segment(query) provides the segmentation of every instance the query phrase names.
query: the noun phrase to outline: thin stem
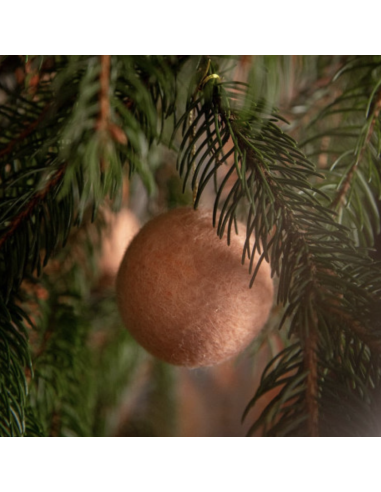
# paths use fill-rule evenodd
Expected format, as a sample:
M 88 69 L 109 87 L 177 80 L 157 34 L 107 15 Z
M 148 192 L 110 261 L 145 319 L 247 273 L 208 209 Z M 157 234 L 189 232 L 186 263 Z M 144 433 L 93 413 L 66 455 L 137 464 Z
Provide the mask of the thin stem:
M 127 145 L 127 137 L 123 130 L 117 125 L 110 121 L 111 114 L 110 107 L 110 79 L 111 57 L 110 55 L 100 55 L 100 63 L 101 67 L 100 76 L 100 81 L 99 104 L 100 108 L 98 118 L 96 124 L 96 130 L 103 134 L 105 141 L 109 135 L 114 141 L 123 145 Z M 103 158 L 101 160 L 101 171 L 104 172 L 106 168 L 106 165 Z
M 100 107 L 99 116 L 97 122 L 97 129 L 101 131 L 107 130 L 110 116 L 110 103 L 109 99 L 110 77 L 110 55 L 100 55 L 101 72 L 100 73 L 100 84 L 99 101 Z
M 100 55 L 101 70 L 100 73 L 100 83 L 99 102 L 100 108 L 99 115 L 96 126 L 97 130 L 102 133 L 106 136 L 108 131 L 110 113 L 109 90 L 110 64 L 110 55 Z M 106 168 L 106 164 L 103 157 L 100 160 L 100 165 L 102 174 Z

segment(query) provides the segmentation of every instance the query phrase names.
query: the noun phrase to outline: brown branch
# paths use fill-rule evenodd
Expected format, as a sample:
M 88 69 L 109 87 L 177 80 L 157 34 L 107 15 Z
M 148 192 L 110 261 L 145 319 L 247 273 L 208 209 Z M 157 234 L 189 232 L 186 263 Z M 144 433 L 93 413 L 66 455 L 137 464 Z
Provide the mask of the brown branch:
M 373 134 L 375 124 L 381 110 L 381 90 L 380 90 L 374 103 L 372 112 L 373 114 L 371 123 L 369 127 L 367 135 L 359 153 L 357 158 L 351 167 L 345 179 L 339 189 L 334 199 L 331 204 L 331 208 L 335 209 L 338 205 L 342 206 L 346 195 L 350 188 L 352 179 L 359 164 L 362 159 L 367 146 L 368 145 Z
M 109 90 L 110 84 L 109 85 L 110 70 L 110 55 L 100 55 L 101 70 L 100 75 L 100 89 L 99 98 L 100 110 L 99 115 L 96 126 L 98 130 L 103 131 L 107 130 L 109 122 L 110 114 Z
M 108 130 L 110 113 L 109 90 L 110 64 L 110 55 L 100 55 L 101 72 L 100 73 L 100 84 L 99 101 L 100 109 L 98 119 L 96 125 L 97 130 L 104 135 L 106 135 Z M 103 156 L 100 160 L 100 165 L 102 174 L 106 169 L 106 165 Z
M 63 164 L 57 171 L 53 178 L 49 182 L 44 189 L 35 194 L 31 200 L 21 212 L 13 218 L 11 222 L 10 227 L 0 239 L 0 249 L 9 238 L 12 237 L 15 232 L 22 223 L 26 219 L 31 215 L 35 208 L 48 194 L 55 186 L 57 186 L 63 177 L 66 168 L 66 164 Z
M 110 82 L 110 73 L 111 59 L 110 55 L 100 55 L 100 62 L 101 66 L 100 77 L 100 84 L 99 101 L 100 109 L 98 118 L 96 124 L 96 130 L 102 133 L 106 136 L 110 136 L 115 141 L 123 145 L 127 144 L 127 138 L 123 130 L 118 126 L 110 121 L 110 102 L 109 98 Z M 100 166 L 103 173 L 106 167 L 106 166 L 103 158 L 101 158 Z
M 346 177 L 338 191 L 335 198 L 334 199 L 331 204 L 331 208 L 334 209 L 339 205 L 341 206 L 344 204 L 344 200 L 347 193 L 350 187 L 352 179 L 357 168 L 360 160 L 360 155 L 359 157 L 351 167 Z

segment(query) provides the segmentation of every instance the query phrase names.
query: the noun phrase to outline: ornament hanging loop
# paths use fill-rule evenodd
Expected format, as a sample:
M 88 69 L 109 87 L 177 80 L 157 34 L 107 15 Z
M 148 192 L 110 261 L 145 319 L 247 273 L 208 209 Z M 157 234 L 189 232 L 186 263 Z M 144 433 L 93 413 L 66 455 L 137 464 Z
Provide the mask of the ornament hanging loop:
M 221 77 L 217 74 L 213 73 L 208 76 L 204 77 L 204 78 L 201 82 L 200 87 L 202 90 L 208 81 L 213 79 L 215 80 L 219 80 L 220 78 Z
M 195 156 L 196 152 L 196 147 L 195 143 L 193 143 L 191 151 L 192 166 L 192 170 L 193 176 L 194 177 L 196 170 Z M 193 206 L 195 203 L 197 198 L 198 190 L 198 180 L 195 181 L 193 188 Z M 191 109 L 189 116 L 188 123 L 190 128 L 193 124 L 194 120 L 194 109 Z M 194 125 L 192 130 L 192 134 L 190 138 L 190 142 L 194 141 L 196 133 L 196 126 Z

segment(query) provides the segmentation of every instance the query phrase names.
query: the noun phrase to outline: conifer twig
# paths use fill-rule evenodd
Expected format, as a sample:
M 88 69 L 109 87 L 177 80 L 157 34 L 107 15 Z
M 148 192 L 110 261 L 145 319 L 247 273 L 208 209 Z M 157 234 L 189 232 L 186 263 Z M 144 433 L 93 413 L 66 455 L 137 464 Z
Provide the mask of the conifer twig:
M 57 171 L 54 176 L 47 184 L 44 189 L 35 194 L 34 196 L 26 206 L 20 213 L 13 218 L 11 222 L 10 227 L 6 233 L 0 238 L 0 249 L 9 238 L 12 237 L 15 232 L 25 219 L 31 215 L 35 208 L 41 201 L 45 199 L 49 192 L 59 184 L 63 178 L 64 172 L 66 168 L 66 164 L 63 164 Z
M 369 127 L 366 137 L 362 146 L 355 161 L 349 170 L 346 177 L 342 183 L 334 199 L 331 204 L 331 208 L 334 209 L 338 206 L 342 206 L 346 195 L 350 188 L 351 182 L 355 174 L 357 168 L 362 159 L 367 146 L 368 145 L 373 134 L 375 124 L 381 110 L 381 89 L 377 95 L 376 99 L 373 105 L 373 113 L 372 120 Z
M 308 428 L 310 437 L 317 437 L 319 434 L 319 421 L 318 394 L 319 382 L 317 366 L 317 316 L 316 311 L 312 314 L 313 319 L 311 320 L 310 329 L 306 338 L 301 334 L 305 341 L 303 353 L 304 365 L 308 373 L 306 380 L 306 403 L 308 415 Z M 278 190 L 273 180 L 265 166 L 254 158 L 256 164 L 261 170 L 262 175 L 270 187 L 275 201 L 278 205 L 284 211 L 284 215 L 294 236 L 294 240 L 298 242 L 306 252 L 305 260 L 309 266 L 310 276 L 310 295 L 313 296 L 315 292 L 321 289 L 317 276 L 319 268 L 311 252 L 304 233 L 295 219 L 293 210 L 279 199 Z
M 338 317 L 341 321 L 346 323 L 347 325 L 359 338 L 362 341 L 373 351 L 378 354 L 381 354 L 381 341 L 371 337 L 369 333 L 362 325 L 362 324 L 340 309 L 333 306 L 328 306 L 327 309 L 330 314 Z
M 0 150 L 0 158 L 10 153 L 13 149 L 16 144 L 23 140 L 32 133 L 43 119 L 47 112 L 50 107 L 50 102 L 44 108 L 38 118 L 32 122 L 15 138 L 10 142 L 8 144 L 4 149 Z
M 313 301 L 314 294 L 319 294 L 323 288 L 319 274 L 325 269 L 315 257 L 314 253 L 311 252 L 310 243 L 306 236 L 305 226 L 299 222 L 290 204 L 282 199 L 279 187 L 269 171 L 251 149 L 247 149 L 246 164 L 247 168 L 258 169 L 258 177 L 264 181 L 272 195 L 273 201 L 283 213 L 284 223 L 288 225 L 289 240 L 300 245 L 299 251 L 304 251 L 303 255 L 299 256 L 299 262 L 303 261 L 308 265 L 309 275 L 308 280 L 311 298 L 308 300 L 313 307 L 307 332 L 300 326 L 300 335 L 304 342 L 303 352 L 304 366 L 307 372 L 305 383 L 305 399 L 308 418 L 307 423 L 309 436 L 319 436 L 319 380 L 317 354 L 318 342 L 318 331 L 317 307 Z M 358 155 L 359 161 L 365 148 L 371 137 L 377 117 L 381 109 L 381 97 L 378 98 L 373 111 L 373 118 L 369 128 L 363 148 Z M 357 336 L 370 346 L 374 345 L 371 335 L 367 333 L 351 319 L 350 328 L 355 324 L 353 331 Z M 233 127 L 229 129 L 234 141 L 234 120 L 230 116 L 230 123 L 221 107 L 220 113 L 228 126 Z M 247 143 L 243 136 L 237 131 L 235 145 L 245 148 Z M 348 187 L 350 184 L 350 176 L 348 180 Z M 338 310 L 341 315 L 341 310 L 338 305 Z

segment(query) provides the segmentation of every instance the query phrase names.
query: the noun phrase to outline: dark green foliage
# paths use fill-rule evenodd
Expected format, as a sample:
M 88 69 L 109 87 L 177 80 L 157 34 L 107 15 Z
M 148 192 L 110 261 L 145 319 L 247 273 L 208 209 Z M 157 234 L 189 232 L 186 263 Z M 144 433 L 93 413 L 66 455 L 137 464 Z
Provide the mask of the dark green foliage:
M 6 436 L 15 436 L 24 435 L 26 428 L 25 406 L 28 391 L 25 373 L 26 368 L 31 369 L 31 361 L 29 355 L 26 332 L 24 324 L 26 316 L 22 309 L 11 301 L 6 305 L 0 296 L 1 309 L 0 314 L 0 429 L 0 434 Z
M 2 364 L 2 431 L 4 435 L 25 434 L 25 406 L 27 387 L 24 372 L 30 364 L 29 349 L 21 311 L 12 300 L 23 278 L 34 273 L 39 275 L 53 253 L 64 245 L 73 226 L 83 223 L 85 212 L 93 207 L 93 216 L 105 197 L 115 198 L 121 190 L 122 168 L 127 158 L 131 171 L 136 170 L 147 184 L 152 183 L 152 174 L 145 161 L 149 145 L 159 137 L 157 106 L 167 115 L 171 113 L 174 103 L 174 78 L 181 59 L 134 57 L 113 59 L 110 75 L 110 107 L 106 129 L 98 130 L 101 63 L 99 57 L 49 57 L 45 59 L 33 58 L 28 62 L 28 71 L 24 60 L 14 57 L 0 60 L 5 69 L 0 75 L 0 87 L 3 99 L 0 114 L 0 268 Z M 52 283 L 48 290 L 57 301 L 48 305 L 53 317 L 45 320 L 45 330 L 52 333 L 45 351 L 35 359 L 35 375 L 36 395 L 32 391 L 30 415 L 36 415 L 29 433 L 50 432 L 53 416 L 58 413 L 63 433 L 90 434 L 92 425 L 84 413 L 74 414 L 75 402 L 80 397 L 85 400 L 88 395 L 81 393 L 83 386 L 79 380 L 88 366 L 85 329 L 78 312 L 71 304 L 59 302 L 60 294 Z M 23 83 L 17 83 L 15 72 L 23 75 Z M 31 81 L 31 77 L 38 77 L 37 87 Z M 124 133 L 129 144 L 124 145 Z
M 348 226 L 357 245 L 372 246 L 375 234 L 380 233 L 377 199 L 381 197 L 380 168 L 380 152 L 381 148 L 380 127 L 381 61 L 379 57 L 354 57 L 349 59 L 337 73 L 328 90 L 337 96 L 322 108 L 305 131 L 306 139 L 302 144 L 306 149 L 308 155 L 315 156 L 325 152 L 327 162 L 323 171 L 326 176 L 326 183 L 319 184 L 319 188 L 332 199 L 332 208 L 338 212 L 338 222 Z
M 277 124 L 279 117 L 275 112 L 269 113 L 266 102 L 253 100 L 245 86 L 230 83 L 210 84 L 208 90 L 190 101 L 188 111 L 196 112 L 190 127 L 183 125 L 183 141 L 179 151 L 178 166 L 185 181 L 193 174 L 192 188 L 198 187 L 196 205 L 208 181 L 213 177 L 217 183 L 214 215 L 219 236 L 227 227 L 229 235 L 238 214 L 247 221 L 247 240 L 243 256 L 248 259 L 253 283 L 259 266 L 254 270 L 252 260 L 256 249 L 262 256 L 262 260 L 270 261 L 273 272 L 279 277 L 278 302 L 285 305 L 284 319 L 291 318 L 290 335 L 300 340 L 301 348 L 298 367 L 285 365 L 280 379 L 271 374 L 272 385 L 265 379 L 256 395 L 262 395 L 265 383 L 271 389 L 278 385 L 284 385 L 279 395 L 269 406 L 253 428 L 260 424 L 275 423 L 267 431 L 269 435 L 316 434 L 325 426 L 325 407 L 318 408 L 318 399 L 325 391 L 331 374 L 323 375 L 331 364 L 347 365 L 349 374 L 356 373 L 359 364 L 369 364 L 369 354 L 364 342 L 378 355 L 381 348 L 379 341 L 380 331 L 372 321 L 381 290 L 380 267 L 370 259 L 366 250 L 356 248 L 349 230 L 338 221 L 330 207 L 330 198 L 312 183 L 323 177 L 315 171 L 315 166 L 298 149 L 294 140 L 282 132 Z M 234 157 L 224 178 L 218 182 L 218 172 L 222 164 L 228 163 L 229 156 Z M 236 178 L 225 200 L 220 200 L 228 178 Z M 335 353 L 342 342 L 349 346 L 344 355 Z M 358 390 L 358 382 L 346 389 L 352 394 Z M 368 202 L 374 203 L 372 191 L 367 188 Z M 233 144 L 231 150 L 225 153 L 226 145 L 230 138 Z M 379 226 L 378 214 L 374 215 L 376 231 Z M 361 352 L 353 358 L 355 346 Z M 255 238 L 254 244 L 250 243 L 252 232 Z M 290 370 L 295 372 L 285 379 Z
M 230 238 L 238 218 L 247 224 L 247 238 L 242 257 L 255 283 L 254 252 L 259 251 L 262 261 L 269 261 L 278 286 L 277 301 L 283 308 L 278 326 L 289 333 L 285 349 L 268 364 L 256 394 L 248 405 L 245 415 L 261 396 L 278 387 L 279 391 L 249 430 L 249 435 L 261 429 L 265 435 L 379 435 L 381 327 L 378 318 L 381 288 L 380 265 L 370 258 L 368 248 L 380 230 L 378 207 L 381 194 L 380 165 L 381 58 L 377 57 L 303 57 L 296 63 L 293 57 L 257 57 L 246 83 L 231 81 L 231 69 L 236 66 L 236 58 L 179 56 L 45 57 L 0 57 L 0 435 L 104 435 L 114 431 L 109 419 L 127 383 L 131 382 L 142 358 L 127 333 L 121 332 L 113 298 L 97 298 L 93 260 L 100 237 L 89 228 L 103 202 L 110 197 L 116 209 L 120 201 L 123 174 L 137 174 L 151 193 L 156 187 L 150 149 L 166 148 L 177 153 L 177 167 L 185 188 L 193 188 L 196 208 L 206 190 L 215 189 L 214 224 L 220 237 L 227 230 Z M 291 126 L 275 108 L 276 104 L 288 106 Z M 282 86 L 290 93 L 294 83 L 300 89 L 292 101 L 282 95 Z M 156 378 L 167 385 L 167 373 L 158 369 Z M 104 343 L 97 345 L 95 341 L 108 323 Z M 304 141 L 298 145 L 287 129 Z M 47 264 L 48 270 L 41 280 L 36 280 Z M 56 266 L 49 269 L 48 261 L 54 257 Z M 39 299 L 38 288 L 43 288 L 45 299 Z M 25 278 L 31 283 L 19 288 Z

